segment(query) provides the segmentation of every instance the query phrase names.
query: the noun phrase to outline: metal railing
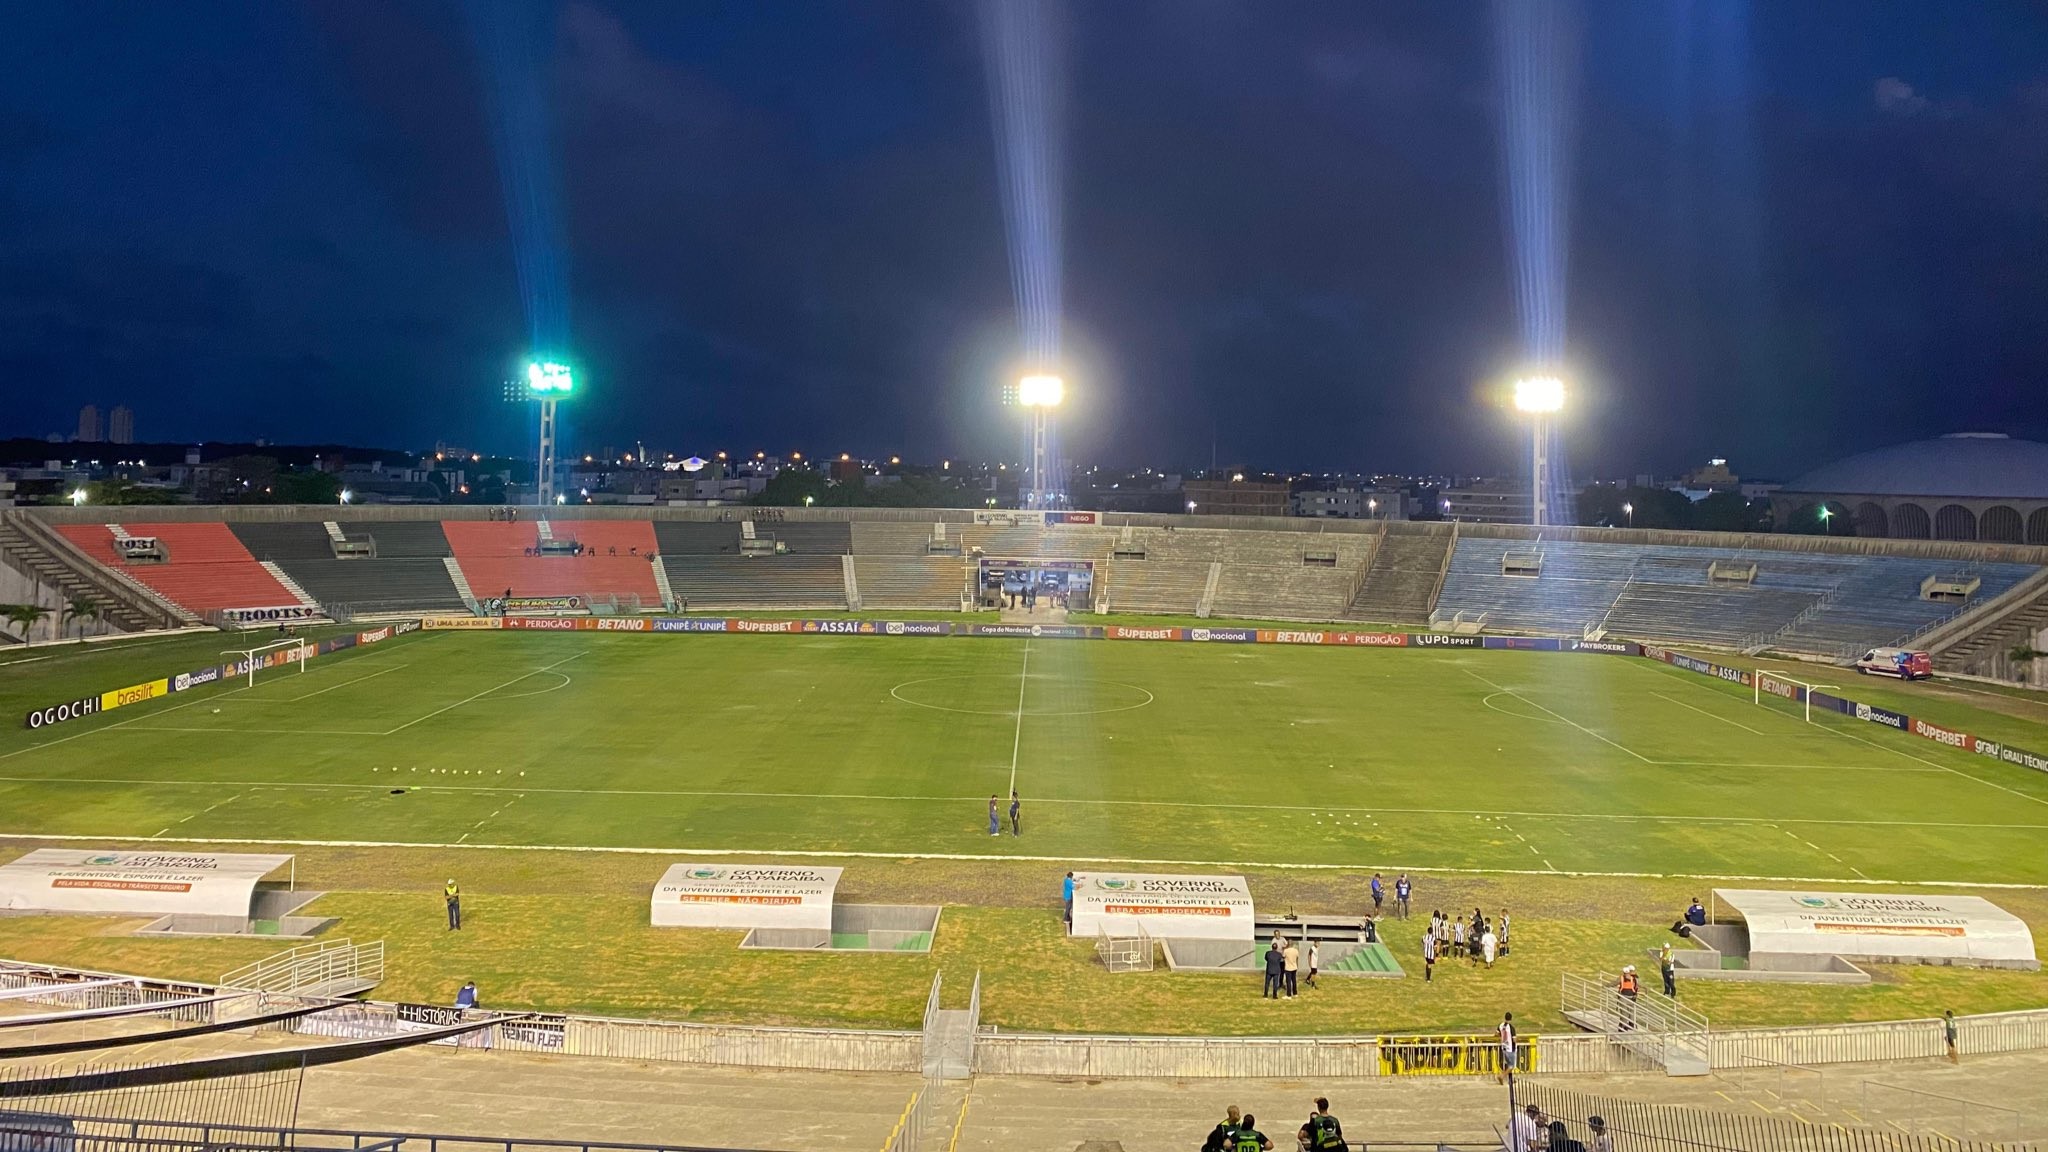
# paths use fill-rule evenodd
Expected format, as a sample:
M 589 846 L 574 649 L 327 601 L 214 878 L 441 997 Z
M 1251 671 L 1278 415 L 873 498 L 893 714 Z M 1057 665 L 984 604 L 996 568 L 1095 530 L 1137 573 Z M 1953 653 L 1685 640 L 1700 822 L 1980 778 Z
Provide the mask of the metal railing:
M 0 1113 L 0 1148 L 57 1150 L 90 1148 L 103 1152 L 252 1152 L 257 1149 L 350 1152 L 542 1152 L 749 1152 L 738 1148 L 674 1144 L 645 1144 L 344 1129 L 278 1127 L 149 1119 L 145 1120 L 54 1116 L 21 1117 Z
M 1600 1030 L 1614 1044 L 1625 1047 L 1672 1070 L 1688 1063 L 1703 1073 L 1713 1067 L 1713 1050 L 1708 1018 L 1676 1001 L 1656 994 L 1629 996 L 1620 993 L 1618 978 L 1602 973 L 1590 980 L 1570 973 L 1561 974 L 1561 1007 L 1568 1016 L 1577 1015 L 1575 1023 Z
M 217 983 L 220 987 L 280 994 L 289 994 L 354 985 L 373 986 L 383 980 L 385 953 L 384 941 L 357 945 L 345 938 L 295 948 L 223 974 Z

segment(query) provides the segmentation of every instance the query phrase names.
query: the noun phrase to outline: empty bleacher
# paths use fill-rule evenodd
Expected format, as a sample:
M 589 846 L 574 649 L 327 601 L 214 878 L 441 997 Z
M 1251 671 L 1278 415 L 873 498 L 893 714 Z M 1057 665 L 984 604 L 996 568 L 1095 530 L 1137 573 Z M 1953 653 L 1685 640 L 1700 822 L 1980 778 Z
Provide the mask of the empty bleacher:
M 845 610 L 846 602 L 841 559 L 835 556 L 793 554 L 757 557 L 698 555 L 667 555 L 661 558 L 673 594 L 690 610 L 721 608 L 797 609 L 806 608 Z
M 929 544 L 934 528 L 934 521 L 857 521 L 850 525 L 852 551 L 857 555 L 899 555 L 924 556 L 930 554 Z M 949 526 L 949 532 L 959 526 Z
M 661 555 L 739 555 L 742 536 L 742 526 L 737 520 L 720 522 L 659 520 L 653 522 L 654 537 Z
M 1954 563 L 1902 557 L 1858 556 L 1821 605 L 1767 640 L 1772 647 L 1785 650 L 1833 653 L 1899 642 L 1971 606 L 1997 597 L 2035 572 L 2036 566 L 2010 563 L 1987 563 L 1968 566 L 1968 573 L 1982 581 L 1971 601 L 1962 604 L 1924 600 L 1919 589 L 1928 575 L 1953 573 L 1960 567 Z
M 454 554 L 439 521 L 356 521 L 342 520 L 337 524 L 350 539 L 368 537 L 374 541 L 376 556 L 381 559 L 404 558 L 443 558 Z
M 1314 621 L 1334 620 L 1343 616 L 1357 567 L 1310 567 L 1298 563 L 1291 565 L 1259 565 L 1224 563 L 1211 610 L 1214 615 Z
M 1351 619 L 1394 624 L 1418 625 L 1426 622 L 1434 606 L 1433 599 L 1453 537 L 1447 532 L 1388 532 L 1374 551 L 1355 594 L 1344 615 Z
M 898 609 L 958 611 L 962 592 L 969 586 L 965 566 L 960 558 L 943 556 L 855 555 L 855 575 L 862 606 L 868 609 Z
M 1143 560 L 1111 560 L 1107 562 L 1106 592 L 1110 611 L 1119 612 L 1195 615 L 1206 587 L 1210 566 L 1209 562 L 1160 560 L 1149 557 Z
M 273 607 L 299 604 L 299 598 L 286 588 L 253 556 L 226 524 L 218 522 L 161 522 L 120 524 L 129 535 L 157 537 L 168 559 L 161 562 L 127 564 L 115 553 L 113 524 L 68 524 L 57 526 L 60 533 L 101 564 L 124 572 L 174 604 L 197 614 L 233 608 Z
M 592 600 L 636 598 L 646 608 L 658 607 L 663 601 L 652 570 L 657 541 L 651 522 L 634 520 L 557 521 L 549 525 L 555 540 L 577 540 L 586 550 L 580 555 L 532 555 L 540 540 L 540 528 L 536 522 L 446 521 L 441 527 L 472 590 L 480 599 L 509 594 L 515 597 L 582 596 Z
M 842 521 L 810 522 L 768 521 L 756 523 L 756 535 L 760 538 L 773 540 L 784 546 L 788 553 L 814 555 L 843 555 L 853 550 L 850 526 Z
M 1091 526 L 1063 525 L 1043 527 L 1016 527 L 981 525 L 962 525 L 957 528 L 965 551 L 971 552 L 978 548 L 989 557 L 1010 558 L 1033 557 L 1092 559 L 1106 557 L 1118 536 L 1114 530 Z
M 332 559 L 334 555 L 331 540 L 323 524 L 316 522 L 283 522 L 251 521 L 231 523 L 227 526 L 257 560 L 277 562 L 326 559 Z
M 446 553 L 446 540 L 437 523 L 430 523 L 432 534 L 388 532 L 394 528 L 414 529 L 421 526 L 407 523 L 377 524 L 374 531 L 344 529 L 350 536 L 375 538 L 379 549 L 374 557 L 336 559 L 327 527 L 321 522 L 250 522 L 231 523 L 229 527 L 258 560 L 274 562 L 314 600 L 334 611 L 345 609 L 354 614 L 423 610 L 460 611 L 465 605 L 439 555 Z M 399 554 L 391 555 L 386 546 L 397 546 Z

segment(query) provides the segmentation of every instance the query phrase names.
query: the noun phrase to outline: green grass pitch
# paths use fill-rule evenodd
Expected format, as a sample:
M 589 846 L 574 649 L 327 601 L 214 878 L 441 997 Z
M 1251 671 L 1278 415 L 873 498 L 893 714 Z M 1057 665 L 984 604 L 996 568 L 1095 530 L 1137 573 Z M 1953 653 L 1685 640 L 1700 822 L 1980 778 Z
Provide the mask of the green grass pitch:
M 34 732 L 17 727 L 0 737 L 0 833 L 318 841 L 1024 857 L 1172 868 L 1238 865 L 2048 884 L 2048 777 L 1837 717 L 1809 725 L 1787 705 L 1755 707 L 1747 690 L 1643 660 L 1577 654 L 956 638 L 422 633 L 259 676 L 254 687 L 228 683 Z M 0 700 L 12 713 L 217 659 L 220 636 L 0 665 Z M 1925 687 L 1854 683 L 1852 694 L 2031 747 L 2048 747 L 2048 728 Z M 987 835 L 987 798 L 1022 794 L 1023 836 Z

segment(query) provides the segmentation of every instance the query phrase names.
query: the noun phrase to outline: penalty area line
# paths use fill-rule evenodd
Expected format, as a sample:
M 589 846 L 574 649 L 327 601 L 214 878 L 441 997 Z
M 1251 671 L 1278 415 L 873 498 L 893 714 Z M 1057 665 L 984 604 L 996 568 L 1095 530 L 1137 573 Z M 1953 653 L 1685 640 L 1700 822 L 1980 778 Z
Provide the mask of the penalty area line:
M 1851 877 L 1755 875 L 1713 873 L 1470 868 L 1432 866 L 1394 861 L 1378 862 L 1313 863 L 1243 860 L 909 852 L 656 847 L 240 838 L 97 836 L 66 834 L 25 834 L 0 831 L 0 839 L 109 843 L 132 842 L 226 845 L 266 845 L 307 848 L 462 850 L 707 857 L 750 856 L 768 858 L 914 860 L 970 862 L 1088 863 L 1120 866 L 1158 866 L 1265 869 L 1291 871 L 1351 871 L 1392 870 L 1445 875 L 1570 877 L 1596 879 L 1660 879 L 1815 884 L 1857 884 L 1891 887 L 1955 887 L 2006 890 L 2048 890 L 2047 884 L 1936 879 L 1863 879 Z

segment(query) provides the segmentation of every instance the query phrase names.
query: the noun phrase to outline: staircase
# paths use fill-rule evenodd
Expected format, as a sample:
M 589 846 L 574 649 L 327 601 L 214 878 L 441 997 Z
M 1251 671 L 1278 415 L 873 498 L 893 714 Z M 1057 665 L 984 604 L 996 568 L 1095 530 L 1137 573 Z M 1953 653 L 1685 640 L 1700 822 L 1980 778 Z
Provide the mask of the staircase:
M 1620 994 L 1617 977 L 1602 972 L 1590 980 L 1567 972 L 1561 976 L 1562 1015 L 1577 1028 L 1605 1035 L 1611 1043 L 1665 1069 L 1670 1076 L 1705 1076 L 1711 1073 L 1709 1020 L 1703 1015 L 1648 989 L 1632 1000 Z
M 59 591 L 65 598 L 88 598 L 101 606 L 105 622 L 123 631 L 132 632 L 181 627 L 198 623 L 197 616 L 177 608 L 123 574 L 96 564 L 40 520 L 22 511 L 9 511 L 0 517 L 0 560 L 29 579 Z
M 1923 647 L 1931 652 L 1936 670 L 2015 680 L 2007 653 L 2048 627 L 2048 567 L 1995 599 L 1948 621 L 1908 641 L 1907 647 Z
M 939 1008 L 943 973 L 935 974 L 924 1017 L 922 1072 L 927 1081 L 971 1079 L 973 1072 L 975 1039 L 978 1028 L 980 992 L 980 977 L 977 971 L 967 1008 L 950 1010 Z
M 337 522 L 333 521 L 324 521 L 323 526 L 330 540 L 335 543 L 341 543 L 346 542 L 346 535 Z
M 321 611 L 321 605 L 312 597 L 291 577 L 276 562 L 264 560 L 261 564 L 296 600 L 300 605 Z
M 1221 581 L 1223 567 L 1221 562 L 1212 562 L 1209 567 L 1205 587 L 1196 609 L 1196 617 L 1204 619 L 1209 618 L 1212 612 L 1218 588 Z
M 677 602 L 665 567 L 657 557 L 650 557 L 650 567 L 660 598 L 661 604 L 664 610 L 671 610 Z
M 841 555 L 842 581 L 848 611 L 859 611 L 861 604 L 856 568 L 853 555 L 849 553 Z
M 547 519 L 541 519 L 536 522 L 537 539 L 542 542 L 550 542 L 555 539 L 551 524 Z
M 1455 536 L 1450 533 L 1395 533 L 1390 531 L 1377 547 L 1345 613 L 1346 618 L 1393 624 L 1426 625 L 1451 554 Z
M 374 987 L 384 975 L 384 943 L 380 941 L 359 945 L 345 939 L 296 948 L 222 975 L 218 983 L 221 988 L 280 995 L 337 998 L 359 994 Z
M 477 602 L 477 598 L 455 557 L 449 556 L 442 558 L 446 570 L 456 590 L 467 604 L 474 606 Z

